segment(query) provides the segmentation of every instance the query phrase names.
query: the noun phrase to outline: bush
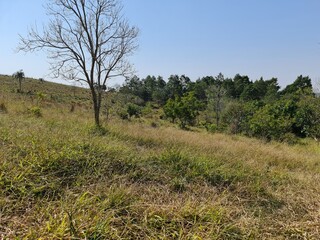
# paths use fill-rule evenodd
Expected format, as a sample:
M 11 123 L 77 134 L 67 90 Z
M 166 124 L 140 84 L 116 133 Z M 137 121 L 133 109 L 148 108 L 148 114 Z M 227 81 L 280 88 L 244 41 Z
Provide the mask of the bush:
M 138 105 L 134 104 L 128 104 L 127 109 L 127 113 L 129 117 L 130 118 L 134 116 L 137 117 L 139 117 L 141 113 L 141 109 Z
M 117 115 L 123 120 L 127 120 L 129 118 L 128 115 L 127 111 L 124 110 L 124 109 L 120 109 L 122 110 L 117 111 Z
M 35 106 L 33 108 L 32 106 L 29 110 L 28 108 L 29 114 L 30 112 L 33 116 L 38 117 L 42 117 L 41 109 L 39 107 Z

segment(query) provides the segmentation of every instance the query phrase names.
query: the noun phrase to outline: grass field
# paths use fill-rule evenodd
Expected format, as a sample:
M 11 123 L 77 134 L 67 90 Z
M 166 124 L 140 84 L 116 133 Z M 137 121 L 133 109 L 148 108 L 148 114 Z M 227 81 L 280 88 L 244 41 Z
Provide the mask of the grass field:
M 236 135 L 210 134 L 198 129 L 183 131 L 161 120 L 151 120 L 143 118 L 126 121 L 113 117 L 103 123 L 105 131 L 94 128 L 89 92 L 83 89 L 29 79 L 23 82 L 23 93 L 16 93 L 17 83 L 9 77 L 0 76 L 0 238 L 7 239 L 320 239 L 320 145 L 310 140 L 304 140 L 293 146 L 273 142 L 269 143 Z

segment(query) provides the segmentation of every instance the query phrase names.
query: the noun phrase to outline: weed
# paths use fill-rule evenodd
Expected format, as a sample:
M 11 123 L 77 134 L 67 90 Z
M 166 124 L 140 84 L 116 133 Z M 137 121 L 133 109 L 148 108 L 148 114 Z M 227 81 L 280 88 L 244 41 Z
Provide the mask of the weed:
M 36 106 L 29 108 L 28 111 L 30 114 L 38 118 L 41 117 L 42 117 L 42 115 L 40 107 Z
M 186 179 L 182 178 L 174 178 L 172 181 L 171 185 L 171 189 L 176 192 L 182 193 L 182 192 L 186 191 L 187 187 L 187 183 Z

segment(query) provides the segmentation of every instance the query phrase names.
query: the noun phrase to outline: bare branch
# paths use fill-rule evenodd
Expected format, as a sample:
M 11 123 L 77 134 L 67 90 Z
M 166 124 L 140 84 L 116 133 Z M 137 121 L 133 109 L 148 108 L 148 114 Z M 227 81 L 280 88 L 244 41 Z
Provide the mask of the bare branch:
M 125 58 L 134 52 L 137 47 L 136 40 L 138 33 L 138 29 L 134 27 L 130 27 L 128 23 L 121 15 L 122 7 L 117 0 L 51 0 L 47 6 L 47 13 L 50 18 L 50 22 L 40 31 L 35 27 L 31 29 L 26 37 L 20 36 L 20 44 L 18 48 L 19 51 L 34 52 L 32 51 L 46 50 L 51 61 L 51 69 L 54 76 L 77 81 L 86 82 L 92 91 L 93 102 L 100 98 L 99 92 L 96 92 L 95 86 L 101 89 L 111 77 L 123 75 L 131 69 Z M 99 107 L 100 102 L 96 103 Z

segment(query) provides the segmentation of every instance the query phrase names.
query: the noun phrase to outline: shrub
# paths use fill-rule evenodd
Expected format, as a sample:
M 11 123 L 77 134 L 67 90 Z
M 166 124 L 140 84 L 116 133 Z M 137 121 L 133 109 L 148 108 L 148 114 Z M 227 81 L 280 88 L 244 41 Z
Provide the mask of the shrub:
M 134 104 L 128 104 L 127 109 L 127 113 L 130 118 L 134 116 L 137 117 L 139 117 L 141 113 L 141 109 L 138 105 Z
M 128 119 L 128 115 L 127 111 L 123 110 L 125 109 L 121 109 L 117 111 L 117 115 L 123 120 L 127 120 Z
M 33 116 L 38 117 L 42 117 L 41 109 L 39 107 L 35 106 L 33 108 L 32 106 L 29 110 L 28 108 L 29 114 L 30 112 Z

